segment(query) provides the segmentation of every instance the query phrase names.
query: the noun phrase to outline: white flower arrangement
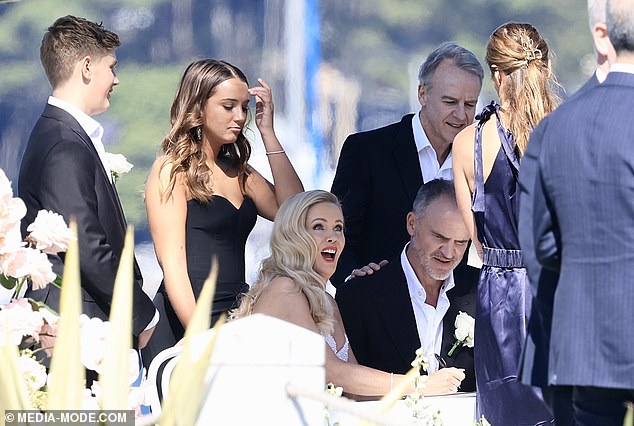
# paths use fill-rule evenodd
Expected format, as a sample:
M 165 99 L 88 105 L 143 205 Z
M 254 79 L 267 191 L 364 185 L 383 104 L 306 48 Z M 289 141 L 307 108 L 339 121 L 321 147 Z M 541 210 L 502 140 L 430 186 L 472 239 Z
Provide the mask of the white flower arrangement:
M 105 160 L 111 172 L 112 178 L 115 185 L 119 176 L 124 173 L 127 173 L 134 167 L 132 163 L 128 162 L 125 156 L 121 154 L 117 154 L 106 152 L 105 155 Z
M 428 376 L 420 373 L 422 371 L 427 371 L 429 367 L 429 361 L 425 354 L 425 350 L 421 347 L 415 351 L 415 358 L 411 364 L 412 368 L 417 370 L 418 374 L 414 381 L 414 391 L 405 397 L 405 403 L 412 411 L 412 415 L 417 424 L 429 426 L 442 426 L 443 422 L 439 410 L 433 410 L 430 404 L 424 400 L 423 390 L 426 384 Z
M 330 395 L 337 397 L 341 397 L 343 393 L 343 387 L 337 386 L 332 383 L 328 383 L 325 392 Z M 340 423 L 338 422 L 331 423 L 331 419 L 328 405 L 326 405 L 324 409 L 324 417 L 327 426 L 340 426 Z
M 46 253 L 52 254 L 65 250 L 71 237 L 70 231 L 63 219 L 60 215 L 43 210 L 39 211 L 36 219 L 27 229 L 31 232 L 26 241 L 22 240 L 20 229 L 21 220 L 26 214 L 26 207 L 23 201 L 17 197 L 13 197 L 11 183 L 4 172 L 0 168 L 0 283 L 5 289 L 9 299 L 14 296 L 19 297 L 27 279 L 31 280 L 33 289 L 40 289 L 52 282 L 57 281 L 57 275 L 53 272 L 51 264 L 47 257 Z
M 0 386 L 14 396 L 8 409 L 42 409 L 61 408 L 59 394 L 51 394 L 51 379 L 56 374 L 68 380 L 65 373 L 49 373 L 35 355 L 42 350 L 51 357 L 55 345 L 61 336 L 58 332 L 59 317 L 45 304 L 21 296 L 28 278 L 33 289 L 43 288 L 50 283 L 60 284 L 61 280 L 53 271 L 47 254 L 53 255 L 67 250 L 72 241 L 75 246 L 75 253 L 78 249 L 75 236 L 60 214 L 40 209 L 34 222 L 27 227 L 28 237 L 22 242 L 20 227 L 21 220 L 26 214 L 26 207 L 21 199 L 13 196 L 11 183 L 0 168 L 0 283 L 4 289 L 4 302 L 0 300 L 0 354 L 10 369 L 18 373 L 11 377 L 0 377 Z M 98 372 L 101 378 L 108 355 L 108 343 L 115 333 L 109 322 L 77 314 L 74 320 L 79 324 L 81 371 L 85 367 Z M 96 381 L 92 389 L 84 389 L 77 393 L 83 400 L 76 406 L 86 409 L 100 409 L 104 396 L 100 395 L 100 384 Z M 125 389 L 140 378 L 140 372 L 137 352 L 129 348 L 129 358 Z M 134 388 L 125 399 L 130 404 L 119 408 L 132 409 L 139 415 L 144 396 L 143 388 Z M 60 342 L 60 358 L 67 358 L 66 345 Z M 79 272 L 77 268 L 76 283 L 69 282 L 68 286 L 77 285 L 76 294 L 79 299 Z M 67 321 L 64 326 L 73 325 Z M 65 388 L 63 384 L 57 388 Z M 0 391 L 0 399 L 4 398 Z
M 466 346 L 473 349 L 474 343 L 474 335 L 475 319 L 466 313 L 461 311 L 459 311 L 454 324 L 456 328 L 454 334 L 456 340 L 448 352 L 448 356 L 451 357 L 458 348 L 462 346 Z

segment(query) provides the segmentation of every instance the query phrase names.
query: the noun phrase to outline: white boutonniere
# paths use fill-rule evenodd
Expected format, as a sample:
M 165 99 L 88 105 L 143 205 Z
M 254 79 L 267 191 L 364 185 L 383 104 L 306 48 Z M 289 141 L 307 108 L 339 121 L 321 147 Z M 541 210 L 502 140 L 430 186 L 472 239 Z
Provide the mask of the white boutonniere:
M 472 348 L 474 345 L 474 333 L 475 321 L 473 317 L 464 312 L 460 311 L 456 317 L 455 324 L 456 328 L 454 334 L 456 340 L 448 352 L 448 356 L 451 357 L 455 351 L 457 349 L 462 346 L 466 346 Z
M 105 159 L 109 168 L 111 172 L 113 183 L 117 184 L 116 183 L 118 178 L 120 174 L 127 173 L 134 167 L 132 163 L 129 163 L 124 155 L 120 154 L 116 154 L 105 152 Z

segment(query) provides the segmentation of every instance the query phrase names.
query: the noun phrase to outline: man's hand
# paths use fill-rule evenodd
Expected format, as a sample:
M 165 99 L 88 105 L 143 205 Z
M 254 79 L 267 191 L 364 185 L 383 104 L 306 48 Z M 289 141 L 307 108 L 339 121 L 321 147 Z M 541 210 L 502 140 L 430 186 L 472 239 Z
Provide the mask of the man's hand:
M 367 275 L 372 275 L 374 272 L 379 270 L 389 262 L 387 260 L 383 260 L 378 263 L 379 264 L 372 262 L 365 266 L 361 268 L 357 269 L 353 269 L 351 273 L 343 282 L 347 282 L 356 277 L 359 277 Z
M 462 381 L 465 377 L 464 369 L 460 369 L 452 367 L 447 368 L 443 368 L 428 376 L 423 392 L 426 396 L 446 394 L 456 393 L 458 390 Z

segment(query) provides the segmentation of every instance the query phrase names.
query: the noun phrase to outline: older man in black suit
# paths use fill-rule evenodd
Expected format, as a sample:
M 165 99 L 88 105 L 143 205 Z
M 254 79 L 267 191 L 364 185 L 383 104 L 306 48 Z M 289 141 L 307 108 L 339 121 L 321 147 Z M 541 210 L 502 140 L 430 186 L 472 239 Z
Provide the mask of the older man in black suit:
M 456 340 L 454 325 L 460 310 L 474 317 L 475 311 L 475 287 L 468 282 L 455 281 L 452 272 L 463 256 L 469 241 L 469 233 L 457 207 L 453 183 L 447 180 L 435 179 L 421 186 L 411 211 L 406 217 L 406 230 L 410 238 L 400 256 L 373 274 L 357 278 L 337 289 L 336 298 L 353 352 L 360 364 L 386 371 L 401 373 L 407 372 L 418 348 L 422 348 L 430 362 L 430 386 L 435 380 L 462 379 L 460 390 L 475 391 L 475 380 L 473 362 L 473 349 L 464 345 L 449 356 L 450 349 Z
M 65 16 L 57 20 L 44 35 L 40 51 L 41 61 L 53 90 L 42 115 L 34 127 L 21 163 L 18 190 L 27 207 L 24 224 L 32 223 L 39 209 L 47 209 L 61 214 L 67 222 L 74 217 L 78 225 L 83 312 L 91 317 L 108 318 L 112 301 L 114 283 L 126 232 L 126 223 L 105 156 L 102 140 L 103 127 L 90 116 L 105 112 L 109 106 L 110 93 L 119 82 L 115 72 L 116 62 L 115 50 L 119 45 L 118 36 L 100 25 L 75 16 Z M 158 319 L 153 303 L 143 291 L 141 273 L 135 261 L 135 276 L 132 326 L 136 343 L 140 348 L 146 344 Z M 48 286 L 44 289 L 28 293 L 35 299 L 45 302 L 54 309 L 59 307 L 59 288 Z M 56 273 L 61 274 L 63 270 L 64 254 L 51 258 Z
M 331 191 L 341 200 L 346 226 L 346 247 L 342 253 L 337 270 L 330 282 L 338 288 L 353 269 L 396 256 L 409 237 L 403 225 L 418 190 L 422 184 L 436 178 L 452 179 L 451 145 L 456 134 L 473 121 L 483 76 L 481 64 L 471 52 L 453 43 L 444 43 L 429 54 L 419 71 L 418 99 L 422 108 L 418 113 L 405 115 L 401 121 L 382 128 L 350 135 L 343 145 Z M 463 276 L 475 283 L 477 279 L 477 270 L 466 266 L 466 260 L 457 270 L 456 275 Z

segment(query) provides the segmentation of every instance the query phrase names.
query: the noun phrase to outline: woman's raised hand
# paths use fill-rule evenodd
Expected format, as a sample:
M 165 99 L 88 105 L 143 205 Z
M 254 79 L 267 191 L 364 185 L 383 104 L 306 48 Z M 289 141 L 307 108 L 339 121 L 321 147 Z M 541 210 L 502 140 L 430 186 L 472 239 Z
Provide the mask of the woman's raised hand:
M 268 132 L 273 132 L 273 122 L 274 108 L 271 89 L 269 85 L 262 79 L 258 78 L 260 85 L 249 88 L 249 94 L 255 97 L 255 101 L 256 105 L 255 110 L 255 122 L 261 134 Z

